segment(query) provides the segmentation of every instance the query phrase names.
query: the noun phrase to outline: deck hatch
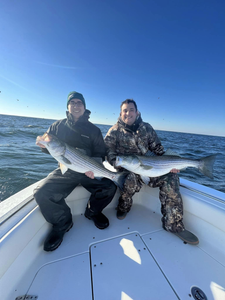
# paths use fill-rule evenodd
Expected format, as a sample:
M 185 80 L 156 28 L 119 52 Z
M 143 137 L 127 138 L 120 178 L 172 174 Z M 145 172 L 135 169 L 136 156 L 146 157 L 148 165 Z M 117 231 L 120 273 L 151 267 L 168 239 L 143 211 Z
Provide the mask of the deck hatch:
M 36 274 L 29 290 L 27 293 L 28 294 L 38 295 L 38 300 L 54 300 L 59 299 L 72 300 L 76 299 L 83 300 L 92 299 L 91 279 L 90 272 L 90 261 L 88 252 L 83 254 L 55 261 L 42 266 Z
M 171 300 L 178 299 L 172 288 L 155 262 L 147 248 L 138 234 L 133 233 L 120 237 L 95 244 L 91 248 L 91 264 L 92 268 L 93 290 L 94 300 L 105 299 L 110 300 L 121 299 L 138 299 L 147 300 L 152 299 L 156 300 L 169 299 Z

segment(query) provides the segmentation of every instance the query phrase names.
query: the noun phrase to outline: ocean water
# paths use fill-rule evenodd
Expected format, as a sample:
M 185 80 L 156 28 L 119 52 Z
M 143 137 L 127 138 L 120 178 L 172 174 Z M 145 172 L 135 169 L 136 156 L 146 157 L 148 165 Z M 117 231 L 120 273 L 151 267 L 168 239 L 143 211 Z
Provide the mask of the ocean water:
M 36 136 L 43 134 L 54 121 L 54 120 L 3 115 L 0 115 L 0 201 L 2 201 L 26 187 L 45 177 L 53 170 L 57 167 L 57 161 L 49 155 L 42 153 L 39 147 L 35 145 Z M 182 156 L 189 158 L 199 158 L 213 154 L 217 154 L 217 158 L 214 167 L 214 180 L 210 179 L 204 176 L 195 169 L 191 168 L 180 172 L 179 176 L 189 180 L 215 189 L 220 191 L 225 192 L 225 137 L 212 136 L 162 131 L 156 130 L 159 137 L 165 149 L 170 148 Z M 111 125 L 102 125 L 96 124 L 100 129 L 104 137 Z

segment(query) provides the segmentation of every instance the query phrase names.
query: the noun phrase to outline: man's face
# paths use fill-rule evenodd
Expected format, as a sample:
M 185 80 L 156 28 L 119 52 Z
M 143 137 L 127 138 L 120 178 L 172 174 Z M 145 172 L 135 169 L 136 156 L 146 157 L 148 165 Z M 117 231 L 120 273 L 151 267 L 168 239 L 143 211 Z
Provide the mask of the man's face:
M 138 113 L 135 108 L 134 104 L 132 103 L 126 103 L 121 106 L 121 111 L 120 115 L 123 122 L 128 125 L 132 125 L 135 121 L 137 117 Z
M 69 114 L 70 112 L 73 116 L 75 120 L 79 119 L 79 117 L 80 117 L 84 114 L 85 110 L 83 102 L 79 99 L 72 99 L 69 103 L 68 108 Z

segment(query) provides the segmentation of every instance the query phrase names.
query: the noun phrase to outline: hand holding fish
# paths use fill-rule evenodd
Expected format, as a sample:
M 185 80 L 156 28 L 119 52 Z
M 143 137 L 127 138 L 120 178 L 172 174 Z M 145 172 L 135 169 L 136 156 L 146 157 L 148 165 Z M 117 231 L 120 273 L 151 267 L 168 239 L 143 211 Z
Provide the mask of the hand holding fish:
M 37 145 L 42 148 L 47 148 L 42 144 L 38 142 L 43 141 L 43 137 L 42 136 L 38 136 L 36 139 L 36 145 Z
M 180 170 L 174 168 L 169 172 L 174 173 L 175 173 L 175 174 L 180 172 Z
M 87 171 L 86 173 L 85 171 L 85 175 L 90 178 L 92 179 L 96 178 L 94 176 L 94 173 L 91 171 Z

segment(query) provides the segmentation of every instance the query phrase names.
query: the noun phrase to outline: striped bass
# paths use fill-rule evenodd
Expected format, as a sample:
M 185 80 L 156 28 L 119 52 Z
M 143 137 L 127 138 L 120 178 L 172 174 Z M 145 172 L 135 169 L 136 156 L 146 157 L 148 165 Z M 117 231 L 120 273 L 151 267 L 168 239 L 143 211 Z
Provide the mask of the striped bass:
M 60 168 L 63 175 L 68 169 L 81 173 L 85 173 L 89 171 L 93 171 L 95 179 L 99 179 L 104 177 L 112 180 L 121 190 L 123 187 L 123 185 L 127 172 L 112 172 L 105 168 L 103 164 L 93 158 L 88 156 L 80 149 L 74 148 L 65 143 L 60 140 L 55 136 L 45 133 L 44 135 L 37 138 L 37 143 L 44 145 L 52 156 L 60 163 Z
M 189 167 L 197 168 L 201 173 L 210 178 L 213 178 L 213 166 L 216 156 L 217 155 L 213 155 L 199 159 L 191 159 L 183 158 L 179 156 L 174 154 L 169 148 L 163 156 L 141 156 L 133 155 L 129 156 L 121 155 L 116 157 L 115 167 L 121 167 L 132 172 L 140 175 L 145 183 L 148 183 L 150 177 L 156 177 L 164 175 L 168 173 L 173 169 L 177 169 L 180 170 L 185 169 Z

